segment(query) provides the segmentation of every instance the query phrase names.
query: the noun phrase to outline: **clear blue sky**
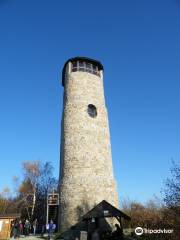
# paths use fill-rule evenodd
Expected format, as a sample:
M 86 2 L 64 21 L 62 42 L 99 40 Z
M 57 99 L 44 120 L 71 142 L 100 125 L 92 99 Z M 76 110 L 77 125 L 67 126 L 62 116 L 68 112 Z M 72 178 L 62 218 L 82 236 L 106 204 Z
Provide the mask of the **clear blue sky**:
M 55 167 L 55 175 L 58 176 L 59 162 L 60 128 L 63 89 L 61 85 L 61 71 L 64 63 L 68 58 L 76 56 L 85 56 L 97 59 L 103 63 L 105 70 L 104 76 L 106 101 L 109 113 L 113 161 L 120 199 L 127 197 L 138 200 L 143 202 L 151 198 L 154 193 L 158 195 L 163 185 L 163 180 L 168 176 L 172 157 L 178 164 L 180 160 L 180 0 L 127 0 L 101 1 L 93 0 L 88 2 L 81 0 L 72 1 L 48 0 L 0 0 L 0 190 L 5 186 L 12 186 L 12 176 L 20 174 L 22 161 L 33 160 L 51 161 Z

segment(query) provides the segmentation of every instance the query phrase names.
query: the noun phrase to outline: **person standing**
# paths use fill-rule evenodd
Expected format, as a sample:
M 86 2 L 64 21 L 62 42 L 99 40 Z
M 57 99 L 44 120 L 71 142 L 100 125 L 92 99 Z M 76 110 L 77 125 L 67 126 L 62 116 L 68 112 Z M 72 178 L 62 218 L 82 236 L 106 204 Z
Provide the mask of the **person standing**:
M 13 226 L 13 235 L 14 239 L 19 239 L 19 232 L 20 234 L 19 223 L 17 219 L 16 219 Z
M 28 236 L 29 235 L 30 225 L 30 224 L 29 220 L 26 219 L 24 226 L 25 236 Z
M 46 230 L 46 225 L 43 221 L 41 231 L 41 236 L 43 237 Z
M 36 218 L 33 222 L 33 234 L 36 235 L 37 224 L 37 220 Z
M 51 220 L 49 224 L 47 224 L 46 228 L 48 232 L 48 240 L 51 240 L 54 232 L 56 228 L 56 224 L 53 223 L 53 220 Z
M 19 222 L 19 231 L 20 235 L 23 235 L 23 225 L 21 219 Z

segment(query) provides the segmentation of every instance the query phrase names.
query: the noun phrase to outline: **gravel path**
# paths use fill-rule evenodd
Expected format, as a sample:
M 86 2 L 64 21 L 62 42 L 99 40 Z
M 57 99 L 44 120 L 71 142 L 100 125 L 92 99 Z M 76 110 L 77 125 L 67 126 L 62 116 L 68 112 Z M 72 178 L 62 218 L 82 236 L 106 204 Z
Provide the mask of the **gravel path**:
M 20 240 L 40 240 L 45 239 L 40 237 L 41 236 L 31 236 L 25 237 L 23 236 L 18 239 Z M 12 240 L 14 240 L 14 238 L 9 239 Z

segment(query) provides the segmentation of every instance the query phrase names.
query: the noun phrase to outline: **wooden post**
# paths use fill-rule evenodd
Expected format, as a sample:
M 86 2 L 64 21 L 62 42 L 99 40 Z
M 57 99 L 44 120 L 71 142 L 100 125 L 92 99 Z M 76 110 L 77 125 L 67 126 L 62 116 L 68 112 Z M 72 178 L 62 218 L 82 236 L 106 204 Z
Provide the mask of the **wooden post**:
M 123 227 L 121 217 L 119 217 L 117 216 L 116 218 L 118 221 L 122 230 L 123 230 Z
M 123 229 L 122 220 L 120 216 L 120 226 L 123 232 Z

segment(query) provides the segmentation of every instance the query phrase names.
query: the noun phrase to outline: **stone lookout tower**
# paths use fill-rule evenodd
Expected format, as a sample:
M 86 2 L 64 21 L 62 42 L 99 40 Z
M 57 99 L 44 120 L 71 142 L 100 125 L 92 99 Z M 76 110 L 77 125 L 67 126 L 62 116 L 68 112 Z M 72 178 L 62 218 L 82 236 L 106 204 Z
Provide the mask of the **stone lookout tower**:
M 64 66 L 62 76 L 62 84 L 64 88 L 64 97 L 61 134 L 61 149 L 60 172 L 60 209 L 59 216 L 60 228 L 63 232 L 73 225 L 77 223 L 80 217 L 97 204 L 103 200 L 107 201 L 118 208 L 118 200 L 115 181 L 113 174 L 109 128 L 107 110 L 104 97 L 103 80 L 103 65 L 98 61 L 83 57 L 75 57 L 67 61 Z

